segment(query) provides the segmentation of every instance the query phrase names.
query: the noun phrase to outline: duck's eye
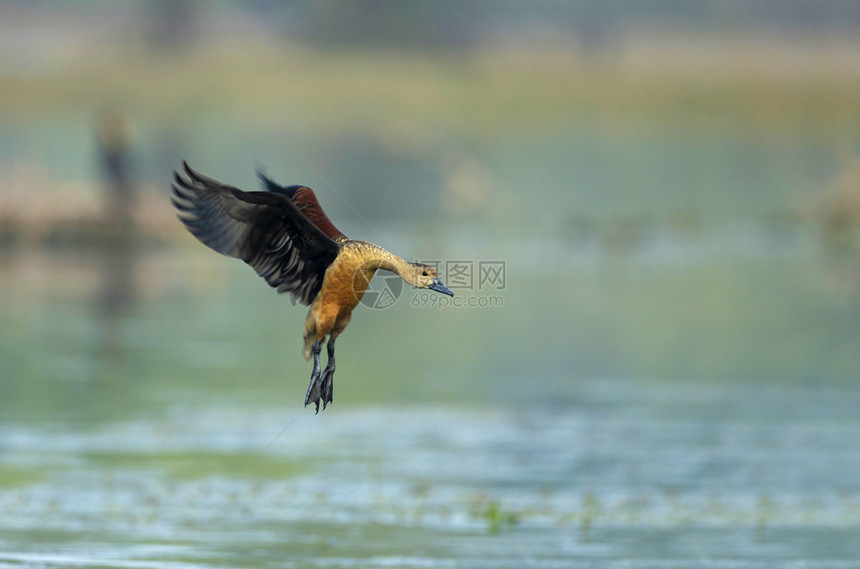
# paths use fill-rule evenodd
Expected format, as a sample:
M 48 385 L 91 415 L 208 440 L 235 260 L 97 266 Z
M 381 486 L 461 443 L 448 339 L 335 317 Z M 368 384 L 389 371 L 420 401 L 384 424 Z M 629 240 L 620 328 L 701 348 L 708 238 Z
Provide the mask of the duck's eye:
M 422 276 L 428 276 L 428 274 L 426 270 L 422 272 Z

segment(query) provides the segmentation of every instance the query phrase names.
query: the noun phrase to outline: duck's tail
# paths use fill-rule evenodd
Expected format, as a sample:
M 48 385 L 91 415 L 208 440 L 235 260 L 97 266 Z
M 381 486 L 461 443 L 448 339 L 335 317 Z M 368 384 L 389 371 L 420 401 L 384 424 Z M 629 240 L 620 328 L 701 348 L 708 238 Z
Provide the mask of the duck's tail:
M 304 359 L 308 362 L 311 358 L 312 350 L 313 345 L 316 340 L 315 335 L 305 336 L 304 335 L 303 355 Z
M 307 362 L 310 360 L 312 353 L 312 347 L 317 338 L 317 329 L 316 320 L 313 315 L 313 311 L 309 311 L 308 317 L 306 318 L 303 336 L 303 356 Z

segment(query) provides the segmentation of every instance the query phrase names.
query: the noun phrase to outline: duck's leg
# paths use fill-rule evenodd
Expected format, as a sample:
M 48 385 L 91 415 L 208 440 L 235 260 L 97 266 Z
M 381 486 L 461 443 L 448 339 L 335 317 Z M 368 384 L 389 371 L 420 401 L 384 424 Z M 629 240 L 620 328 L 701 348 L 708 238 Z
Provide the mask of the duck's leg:
M 333 375 L 335 371 L 335 335 L 331 334 L 327 346 L 328 363 L 321 376 L 321 395 L 324 410 L 328 403 L 333 402 Z
M 320 365 L 319 358 L 321 350 L 321 345 L 319 340 L 315 340 L 312 347 L 313 363 L 313 368 L 309 385 L 305 400 L 305 407 L 312 401 L 316 404 L 316 411 L 318 414 L 321 394 L 320 391 L 321 384 L 320 379 Z
M 327 345 L 328 362 L 326 368 L 322 373 L 321 388 L 321 394 L 323 401 L 323 408 L 325 409 L 326 405 L 333 402 L 333 377 L 335 370 L 335 342 L 337 338 L 345 329 L 351 318 L 351 311 L 343 311 L 338 316 L 333 326 L 330 331 L 329 338 Z

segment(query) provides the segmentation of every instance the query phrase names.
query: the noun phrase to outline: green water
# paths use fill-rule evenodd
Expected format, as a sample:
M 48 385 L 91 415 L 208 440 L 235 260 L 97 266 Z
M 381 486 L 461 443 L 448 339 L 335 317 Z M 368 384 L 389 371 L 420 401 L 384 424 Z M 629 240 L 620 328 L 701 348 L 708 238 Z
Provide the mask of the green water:
M 301 406 L 311 368 L 299 355 L 304 308 L 291 306 L 241 263 L 212 254 L 183 233 L 151 237 L 126 251 L 54 240 L 51 247 L 3 242 L 0 274 L 0 567 L 441 567 L 496 568 L 641 567 L 665 568 L 852 567 L 860 557 L 860 417 L 860 304 L 857 256 L 828 254 L 816 225 L 789 216 L 791 200 L 825 186 L 841 167 L 835 151 L 822 143 L 712 134 L 701 138 L 657 131 L 622 137 L 586 124 L 566 136 L 475 143 L 458 139 L 472 182 L 489 188 L 481 210 L 468 215 L 445 208 L 451 166 L 442 146 L 411 153 L 365 139 L 222 130 L 204 131 L 190 156 L 203 171 L 246 187 L 257 157 L 281 180 L 311 183 L 344 232 L 382 244 L 407 258 L 505 262 L 504 285 L 457 289 L 458 296 L 485 306 L 444 306 L 405 287 L 392 307 L 376 310 L 361 305 L 339 343 L 334 405 L 317 415 Z M 8 131 L 2 139 L 0 160 L 10 161 L 16 147 L 40 147 L 46 171 L 59 178 L 92 174 L 79 126 Z M 159 184 L 186 153 L 159 157 L 142 154 L 139 175 Z M 142 130 L 142 147 L 156 148 L 159 136 Z
M 298 355 L 303 310 L 274 295 L 246 266 L 172 243 L 134 255 L 133 276 L 117 281 L 97 251 L 60 251 L 6 258 L 0 336 L 3 383 L 0 401 L 0 567 L 798 567 L 849 567 L 858 559 L 860 390 L 840 374 L 854 371 L 855 312 L 817 288 L 830 279 L 803 246 L 778 259 L 763 255 L 753 264 L 737 251 L 720 265 L 675 260 L 657 271 L 643 253 L 620 261 L 596 262 L 581 250 L 548 275 L 534 275 L 535 254 L 511 257 L 503 308 L 414 308 L 410 289 L 390 309 L 359 308 L 339 346 L 334 405 L 317 415 L 301 406 L 310 367 Z M 712 368 L 712 377 L 681 377 L 686 370 Z M 126 283 L 128 294 L 116 295 L 115 282 Z M 789 378 L 771 379 L 784 368 Z

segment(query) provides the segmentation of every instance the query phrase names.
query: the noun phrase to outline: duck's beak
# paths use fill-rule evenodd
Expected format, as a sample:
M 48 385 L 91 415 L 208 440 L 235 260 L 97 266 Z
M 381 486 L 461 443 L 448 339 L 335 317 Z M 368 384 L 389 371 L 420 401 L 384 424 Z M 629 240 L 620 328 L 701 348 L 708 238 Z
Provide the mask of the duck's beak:
M 429 289 L 450 296 L 454 296 L 454 293 L 443 284 L 440 278 L 436 277 L 433 282 L 428 288 Z

